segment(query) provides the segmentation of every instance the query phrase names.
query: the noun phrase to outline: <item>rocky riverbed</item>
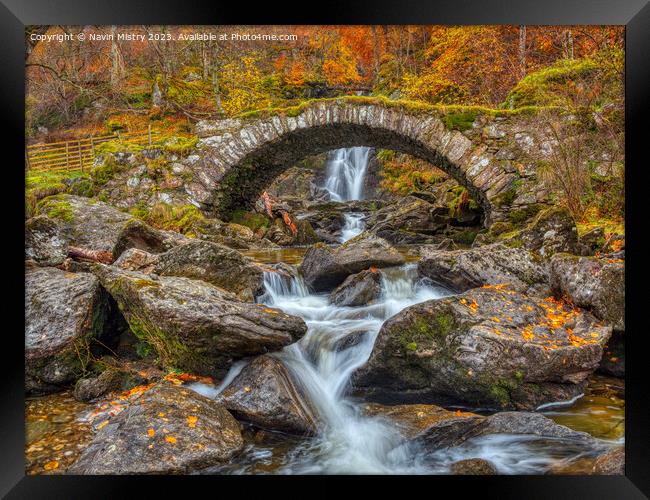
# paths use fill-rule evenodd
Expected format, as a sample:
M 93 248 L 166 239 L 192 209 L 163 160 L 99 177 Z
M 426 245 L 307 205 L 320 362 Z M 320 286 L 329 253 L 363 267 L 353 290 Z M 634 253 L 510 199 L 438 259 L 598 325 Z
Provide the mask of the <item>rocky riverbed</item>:
M 273 222 L 258 229 L 207 218 L 192 235 L 158 229 L 104 201 L 68 194 L 44 198 L 26 224 L 26 461 L 29 474 L 282 473 L 598 474 L 623 473 L 625 390 L 624 375 L 624 239 L 595 242 L 579 236 L 572 218 L 560 207 L 544 207 L 517 225 L 481 227 L 481 214 L 472 209 L 451 213 L 440 191 L 390 199 L 378 196 L 375 183 L 364 182 L 372 151 L 338 152 L 331 157 L 326 170 L 307 179 L 290 178 L 259 201 L 259 212 Z M 369 184 L 376 199 L 360 199 Z M 311 195 L 297 200 L 294 194 L 307 188 Z

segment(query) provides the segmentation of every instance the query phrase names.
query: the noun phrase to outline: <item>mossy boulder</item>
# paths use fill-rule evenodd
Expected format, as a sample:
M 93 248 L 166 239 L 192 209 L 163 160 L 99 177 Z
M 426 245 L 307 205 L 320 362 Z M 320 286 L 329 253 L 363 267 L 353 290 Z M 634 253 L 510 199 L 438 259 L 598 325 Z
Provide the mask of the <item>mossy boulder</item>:
M 380 268 L 401 265 L 406 261 L 401 254 L 385 240 L 373 235 L 368 232 L 364 232 L 338 247 L 333 249 L 322 243 L 318 243 L 309 248 L 300 266 L 299 271 L 308 286 L 315 292 L 330 290 L 340 284 L 350 275 L 372 267 Z
M 559 252 L 578 253 L 578 234 L 575 221 L 568 210 L 563 207 L 552 207 L 540 211 L 530 223 L 523 228 L 501 234 L 498 237 L 503 243 L 514 248 L 524 247 L 529 250 L 539 253 L 542 257 L 549 258 L 554 254 Z
M 93 270 L 99 278 L 103 287 L 113 296 L 135 336 L 152 346 L 164 366 L 212 376 L 222 376 L 235 359 L 278 350 L 302 337 L 306 331 L 304 320 L 265 306 L 241 301 L 233 294 L 206 282 L 183 277 L 155 275 L 123 270 L 113 266 L 96 265 Z
M 625 331 L 625 262 L 621 259 L 590 257 L 580 257 L 568 254 L 555 254 L 550 262 L 550 278 L 552 287 L 557 296 L 569 298 L 575 305 L 589 310 L 598 318 L 612 325 L 616 331 Z
M 162 276 L 180 276 L 204 281 L 234 293 L 241 300 L 251 301 L 263 292 L 263 271 L 250 259 L 245 257 L 235 250 L 212 242 L 195 240 L 174 248 L 164 253 L 160 254 L 154 267 L 153 272 Z
M 419 249 L 422 258 L 418 263 L 419 274 L 456 291 L 465 291 L 469 289 L 486 285 L 509 284 L 512 290 L 527 294 L 545 297 L 550 295 L 550 290 L 548 272 L 538 256 L 523 248 L 511 248 L 499 243 L 480 246 L 476 248 L 448 251 L 426 246 Z
M 68 469 L 68 473 L 88 475 L 105 474 L 185 474 L 230 461 L 243 447 L 244 442 L 237 422 L 222 405 L 185 387 L 176 386 L 163 382 L 146 391 L 115 417 L 111 418 L 105 426 L 101 428 L 76 462 Z
M 587 378 L 598 366 L 605 345 L 611 334 L 611 328 L 600 324 L 591 314 L 551 299 L 540 300 L 524 296 L 502 285 L 473 289 L 460 295 L 429 301 L 409 307 L 385 322 L 379 333 L 369 360 L 354 376 L 354 385 L 376 401 L 406 402 L 414 400 L 429 402 L 448 400 L 495 408 L 514 409 L 532 409 L 547 402 L 570 399 L 583 391 Z
M 25 269 L 25 383 L 27 392 L 44 393 L 62 389 L 81 377 L 90 359 L 90 342 L 103 334 L 106 317 L 106 295 L 102 290 L 96 277 L 86 273 L 71 273 L 50 267 Z

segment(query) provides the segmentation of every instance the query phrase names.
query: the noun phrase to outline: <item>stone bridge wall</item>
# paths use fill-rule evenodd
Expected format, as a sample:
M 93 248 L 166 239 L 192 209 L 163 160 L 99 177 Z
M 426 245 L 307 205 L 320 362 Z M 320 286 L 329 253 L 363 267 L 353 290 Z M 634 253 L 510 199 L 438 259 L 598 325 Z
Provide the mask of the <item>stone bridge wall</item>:
M 173 158 L 170 186 L 175 190 L 174 201 L 181 190 L 183 200 L 199 206 L 210 213 L 223 217 L 232 209 L 251 207 L 264 189 L 281 173 L 305 157 L 341 147 L 364 146 L 396 150 L 425 160 L 442 169 L 468 189 L 485 211 L 487 226 L 513 212 L 524 213 L 532 206 L 548 203 L 548 191 L 536 178 L 536 160 L 549 144 L 537 144 L 539 121 L 534 113 L 524 111 L 498 111 L 469 108 L 444 108 L 372 98 L 349 97 L 333 99 L 316 100 L 294 108 L 258 112 L 243 118 L 198 122 L 196 131 L 200 138 L 195 149 L 183 158 Z M 165 190 L 163 185 L 159 192 L 160 201 L 167 201 Z M 137 178 L 130 178 L 129 183 L 137 190 Z M 128 205 L 129 193 L 122 193 L 123 198 Z

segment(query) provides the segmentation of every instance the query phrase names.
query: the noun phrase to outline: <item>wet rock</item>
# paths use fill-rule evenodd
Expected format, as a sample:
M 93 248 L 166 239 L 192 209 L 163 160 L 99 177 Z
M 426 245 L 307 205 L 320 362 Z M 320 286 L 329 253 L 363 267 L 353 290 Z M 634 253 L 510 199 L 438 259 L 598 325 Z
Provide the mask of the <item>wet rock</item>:
M 400 244 L 424 242 L 430 236 L 444 228 L 449 222 L 448 214 L 446 209 L 438 210 L 430 203 L 420 198 L 413 196 L 407 196 L 399 199 L 396 203 L 387 206 L 370 214 L 366 222 L 368 230 L 394 244 Z
M 130 248 L 123 252 L 120 256 L 113 264 L 115 266 L 128 271 L 139 271 L 144 273 L 148 273 L 152 272 L 159 259 L 159 256 L 136 248 Z
M 309 221 L 298 219 L 291 217 L 292 222 L 295 228 L 295 234 L 282 218 L 276 218 L 264 236 L 268 240 L 281 246 L 304 245 L 315 243 L 321 241 L 317 234 L 312 227 Z
M 486 418 L 471 412 L 449 411 L 439 406 L 426 404 L 409 404 L 388 406 L 374 403 L 368 403 L 363 406 L 363 413 L 368 416 L 379 416 L 389 420 L 398 427 L 402 435 L 411 440 L 422 437 L 427 433 L 432 434 L 434 429 L 440 429 L 442 433 L 449 433 L 456 429 L 469 429 Z
M 478 458 L 473 458 L 462 460 L 452 463 L 450 469 L 451 474 L 456 475 L 494 475 L 498 473 L 496 468 L 493 463 L 487 460 Z
M 299 268 L 300 273 L 309 287 L 316 292 L 329 290 L 341 284 L 347 276 L 372 267 L 380 268 L 400 265 L 405 262 L 403 256 L 386 241 L 367 232 L 365 232 L 334 249 L 322 244 L 316 244 L 308 250 Z
M 81 374 L 88 357 L 88 344 L 91 339 L 99 337 L 103 332 L 105 317 L 105 297 L 97 279 L 92 274 L 80 273 L 76 274 L 49 267 L 27 269 L 25 275 L 25 363 L 26 391 L 31 392 L 51 392 L 75 381 Z
M 360 306 L 365 305 L 377 299 L 381 293 L 381 275 L 377 269 L 369 269 L 347 277 L 344 282 L 331 292 L 329 299 L 331 303 L 340 306 Z
M 277 244 L 272 242 L 266 238 L 261 238 L 257 235 L 249 228 L 245 226 L 233 223 L 226 223 L 213 219 L 202 228 L 202 233 L 198 235 L 200 239 L 220 244 L 235 249 L 240 250 L 272 248 L 281 248 Z
M 567 305 L 550 299 L 542 300 L 524 296 L 502 285 L 473 289 L 461 295 L 420 303 L 405 309 L 385 322 L 380 331 L 368 363 L 355 373 L 354 384 L 374 400 L 401 402 L 414 399 L 435 401 L 445 397 L 479 406 L 508 409 L 531 409 L 548 402 L 571 399 L 583 391 L 587 378 L 597 367 L 603 352 L 603 347 L 611 335 L 611 327 L 603 326 L 588 312 L 570 309 Z
M 127 271 L 111 266 L 97 265 L 94 270 L 102 285 L 115 299 L 135 335 L 150 344 L 156 351 L 164 364 L 196 373 L 219 376 L 229 367 L 234 359 L 274 351 L 299 339 L 306 331 L 304 320 L 265 306 L 239 301 L 235 295 L 206 282 L 180 277 L 148 275 L 142 273 Z
M 240 300 L 253 301 L 255 297 L 263 292 L 263 272 L 252 260 L 225 246 L 205 241 L 196 240 L 174 248 L 160 255 L 154 267 L 153 272 L 162 276 L 176 276 L 205 281 L 235 294 Z
M 438 283 L 458 291 L 464 291 L 475 287 L 507 283 L 513 290 L 531 295 L 542 296 L 549 296 L 551 292 L 548 283 L 549 279 L 546 267 L 542 264 L 540 259 L 526 249 L 520 248 L 511 248 L 501 244 L 492 244 L 469 249 L 450 251 L 440 250 L 426 246 L 420 248 L 422 258 L 418 264 L 418 271 L 421 276 L 427 277 Z
M 599 456 L 595 461 L 593 467 L 593 473 L 601 475 L 625 475 L 625 447 L 620 446 Z
M 551 260 L 550 265 L 550 279 L 554 292 L 559 296 L 567 297 L 577 306 L 591 310 L 596 317 L 613 325 L 615 330 L 622 332 L 625 328 L 625 264 L 623 260 L 592 257 L 582 257 L 566 254 L 555 254 Z
M 621 378 L 625 378 L 625 346 L 624 333 L 619 331 L 614 331 L 607 344 L 600 364 L 598 370 L 601 373 L 615 377 Z
M 578 245 L 577 229 L 574 220 L 567 209 L 559 207 L 553 207 L 540 212 L 531 224 L 519 233 L 515 238 L 521 241 L 526 249 L 537 251 L 542 256 L 547 258 L 556 253 L 563 252 L 576 253 Z
M 260 356 L 244 367 L 240 373 L 221 394 L 218 400 L 238 418 L 250 422 L 259 427 L 292 433 L 303 434 L 312 434 L 316 432 L 317 424 L 317 418 L 316 413 L 309 400 L 304 394 L 300 386 L 280 360 L 272 356 Z
M 38 264 L 44 266 L 56 266 L 62 264 L 67 256 L 68 250 L 68 246 L 64 238 L 60 233 L 59 227 L 56 222 L 44 216 L 38 216 L 28 220 L 25 225 L 25 258 L 35 261 Z
M 78 459 L 67 471 L 71 474 L 179 474 L 188 473 L 231 460 L 243 447 L 244 442 L 237 422 L 223 406 L 187 388 L 165 384 L 160 384 L 143 393 L 123 411 L 109 421 L 97 434 Z
M 87 402 L 100 397 L 110 392 L 116 391 L 121 388 L 123 380 L 123 374 L 108 367 L 100 374 L 96 376 L 78 380 L 75 386 L 74 393 L 75 400 Z
M 328 243 L 338 243 L 340 240 L 341 230 L 345 223 L 345 218 L 342 212 L 337 211 L 315 210 L 310 210 L 306 212 L 298 214 L 299 220 L 303 220 L 310 223 L 319 239 Z

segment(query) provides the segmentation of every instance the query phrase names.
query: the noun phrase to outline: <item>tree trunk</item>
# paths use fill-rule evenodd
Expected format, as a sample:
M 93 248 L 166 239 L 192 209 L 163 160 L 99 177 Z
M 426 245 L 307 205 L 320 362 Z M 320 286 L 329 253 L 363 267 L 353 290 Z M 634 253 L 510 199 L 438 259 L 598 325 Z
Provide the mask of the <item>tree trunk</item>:
M 526 77 L 526 26 L 522 24 L 519 28 L 519 54 L 520 74 L 520 78 Z

